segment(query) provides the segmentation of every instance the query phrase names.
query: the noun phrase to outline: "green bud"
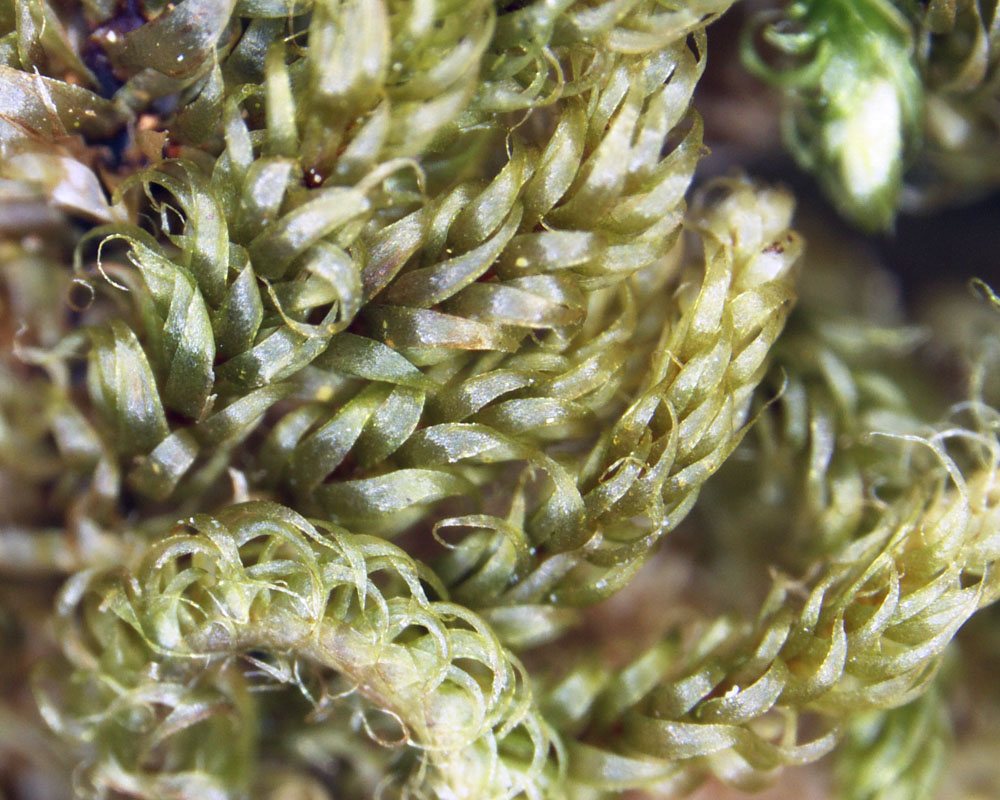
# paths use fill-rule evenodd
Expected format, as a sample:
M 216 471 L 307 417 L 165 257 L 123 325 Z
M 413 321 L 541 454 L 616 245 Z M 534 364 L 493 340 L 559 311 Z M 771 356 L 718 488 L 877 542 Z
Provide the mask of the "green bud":
M 891 227 L 898 203 L 906 156 L 919 132 L 924 92 L 913 56 L 913 40 L 908 22 L 888 0 L 807 0 L 790 4 L 783 19 L 771 23 L 763 30 L 764 41 L 792 60 L 807 59 L 802 66 L 772 65 L 765 62 L 748 38 L 744 42 L 743 57 L 750 69 L 786 91 L 783 130 L 785 143 L 802 167 L 813 172 L 841 213 L 866 230 L 879 230 Z

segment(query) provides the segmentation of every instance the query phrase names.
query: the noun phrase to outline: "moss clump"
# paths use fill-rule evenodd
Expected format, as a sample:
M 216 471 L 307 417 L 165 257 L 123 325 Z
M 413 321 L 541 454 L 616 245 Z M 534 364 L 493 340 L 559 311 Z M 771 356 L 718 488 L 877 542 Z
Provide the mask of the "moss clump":
M 690 189 L 706 147 L 692 96 L 706 66 L 709 27 L 730 0 L 498 2 L 483 0 L 185 0 L 181 2 L 0 0 L 0 301 L 0 467 L 1 641 L 7 661 L 33 673 L 0 697 L 0 769 L 42 797 L 240 798 L 245 797 L 599 798 L 638 788 L 671 796 L 711 776 L 741 787 L 759 785 L 785 767 L 819 760 L 847 736 L 845 797 L 879 797 L 884 770 L 912 763 L 914 749 L 897 738 L 911 716 L 936 733 L 914 787 L 930 787 L 948 728 L 921 699 L 959 626 L 996 597 L 998 445 L 983 356 L 967 403 L 949 410 L 947 390 L 899 357 L 914 354 L 925 334 L 856 307 L 839 250 L 804 259 L 790 192 L 732 174 Z M 788 120 L 800 161 L 820 172 L 841 209 L 874 227 L 892 220 L 924 103 L 937 90 L 920 26 L 959 36 L 965 7 L 897 8 L 875 1 L 797 3 L 788 11 L 807 31 L 768 34 L 790 56 L 817 56 L 796 74 Z M 703 496 L 710 506 L 695 522 L 714 544 L 714 573 L 668 635 L 598 656 L 613 632 L 588 630 L 596 605 L 629 587 L 637 610 L 647 602 L 631 581 Z M 776 577 L 754 616 L 707 602 L 729 575 L 749 584 L 775 561 L 804 578 Z M 895 104 L 888 139 L 861 120 L 867 102 Z M 839 286 L 843 302 L 814 299 L 816 286 Z M 807 298 L 785 331 L 800 285 Z

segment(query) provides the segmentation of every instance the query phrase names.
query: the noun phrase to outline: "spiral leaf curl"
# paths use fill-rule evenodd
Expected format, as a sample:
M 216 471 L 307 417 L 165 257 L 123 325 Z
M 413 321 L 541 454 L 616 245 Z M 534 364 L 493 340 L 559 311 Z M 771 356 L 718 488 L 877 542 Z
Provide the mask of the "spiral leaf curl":
M 590 721 L 595 740 L 616 723 L 625 726 L 620 752 L 609 752 L 591 743 L 570 746 L 569 778 L 612 789 L 681 779 L 684 770 L 709 771 L 736 785 L 747 785 L 779 767 L 816 760 L 835 746 L 843 720 L 859 713 L 902 706 L 922 695 L 936 672 L 943 650 L 972 614 L 1000 598 L 994 567 L 1000 553 L 997 532 L 997 458 L 1000 453 L 994 434 L 952 430 L 927 443 L 953 438 L 960 448 L 968 441 L 975 467 L 964 477 L 945 454 L 940 468 L 924 474 L 913 493 L 886 507 L 883 517 L 869 534 L 843 547 L 807 585 L 784 579 L 774 585 L 753 628 L 721 620 L 707 626 L 682 657 L 667 643 L 656 647 L 624 671 L 627 680 L 616 682 L 592 670 L 573 671 L 549 697 L 549 713 L 583 728 Z M 798 716 L 811 713 L 828 722 L 828 732 L 802 742 L 796 733 Z
M 577 98 L 566 99 L 566 116 L 542 152 L 512 142 L 511 163 L 458 215 L 456 203 L 478 189 L 460 186 L 442 200 L 443 218 L 428 206 L 384 228 L 362 188 L 326 188 L 303 194 L 291 184 L 291 163 L 271 156 L 247 162 L 243 147 L 247 126 L 230 114 L 226 169 L 207 180 L 196 163 L 166 161 L 120 185 L 118 195 L 140 186 L 160 216 L 160 232 L 181 255 L 172 255 L 139 228 L 107 228 L 90 234 L 125 241 L 143 283 L 108 265 L 113 281 L 131 287 L 150 347 L 141 352 L 131 331 L 118 322 L 110 338 L 96 328 L 91 335 L 91 393 L 108 426 L 108 439 L 125 426 L 121 457 L 140 457 L 127 473 L 130 486 L 153 499 L 165 499 L 181 484 L 204 485 L 221 462 L 215 458 L 200 476 L 191 471 L 215 447 L 229 451 L 249 435 L 272 406 L 302 390 L 286 381 L 316 359 L 365 303 L 358 293 L 394 302 L 368 302 L 364 320 L 419 366 L 422 352 L 487 348 L 514 351 L 525 334 L 549 327 L 567 342 L 587 311 L 606 313 L 606 301 L 588 305 L 585 297 L 660 262 L 673 246 L 685 189 L 698 155 L 700 132 L 697 120 L 675 149 L 661 159 L 659 151 L 681 118 L 704 61 L 704 41 L 692 49 L 685 42 L 642 62 L 624 60 L 609 72 L 588 110 Z M 383 461 L 414 435 L 429 390 L 439 385 L 432 374 L 420 387 L 370 388 L 329 417 L 316 402 L 292 412 L 263 450 L 270 462 L 288 452 L 292 463 L 275 463 L 269 482 L 284 475 L 302 500 L 315 491 L 322 507 L 344 517 L 373 507 L 340 495 L 357 491 L 351 482 L 320 485 L 348 454 L 368 466 Z M 582 504 L 570 475 L 548 457 L 507 439 L 536 428 L 555 404 L 530 397 L 508 403 L 494 423 L 500 430 L 473 447 L 502 447 L 487 462 L 527 460 L 542 467 L 562 487 L 543 512 L 563 519 L 542 524 L 569 529 Z M 477 481 L 423 467 L 363 480 L 359 489 L 384 496 L 377 513 L 462 492 Z M 426 225 L 430 267 L 403 270 L 397 233 L 411 237 Z M 152 374 L 161 393 L 132 406 L 131 385 L 152 385 Z M 585 145 L 572 157 L 584 160 L 575 180 L 565 154 L 577 136 Z M 470 249 L 467 256 L 439 261 L 443 240 Z M 362 181 L 373 188 L 396 169 L 390 161 Z M 393 252 L 394 271 L 361 258 Z M 166 427 L 170 411 L 195 420 L 193 425 Z M 558 231 L 565 224 L 605 225 L 607 230 Z M 305 322 L 312 309 L 330 308 L 320 325 Z M 589 412 L 582 406 L 559 414 L 583 423 Z M 422 303 L 448 312 L 418 308 L 428 280 L 435 289 Z M 498 280 L 477 281 L 495 261 Z M 243 189 L 236 197 L 227 186 L 242 174 Z M 504 192 L 513 195 L 510 212 L 497 205 Z M 338 398 L 337 383 L 314 391 Z M 280 215 L 263 229 L 251 219 Z M 374 213 L 367 235 L 357 226 Z M 172 216 L 182 220 L 181 233 L 172 232 Z M 400 458 L 417 458 L 416 442 Z M 615 175 L 624 157 L 629 171 Z M 541 222 L 549 231 L 531 232 Z
M 238 666 L 241 653 L 257 664 L 269 658 L 285 664 L 286 680 L 293 681 L 302 661 L 338 673 L 352 690 L 400 722 L 407 742 L 420 750 L 422 762 L 407 791 L 414 796 L 467 797 L 540 797 L 553 734 L 534 708 L 523 670 L 479 618 L 459 605 L 429 598 L 424 586 L 438 583 L 433 574 L 390 544 L 325 525 L 318 529 L 288 509 L 265 503 L 251 503 L 190 519 L 175 533 L 148 547 L 137 570 L 83 571 L 63 589 L 59 617 L 66 655 L 73 666 L 80 708 L 70 717 L 43 693 L 43 709 L 60 730 L 78 740 L 103 742 L 90 768 L 96 794 L 115 788 L 154 798 L 168 787 L 188 798 L 207 790 L 225 797 L 229 770 L 249 770 L 246 734 L 222 747 L 208 766 L 185 746 L 194 729 L 252 730 L 253 711 Z M 151 774 L 145 765 L 154 749 L 164 750 L 160 757 L 169 768 Z
M 788 196 L 728 180 L 724 197 L 685 209 L 684 196 L 701 153 L 701 121 L 688 105 L 707 53 L 702 29 L 728 2 L 605 0 L 582 2 L 272 2 L 124 4 L 87 0 L 82 9 L 0 0 L 0 59 L 13 91 L 2 110 L 3 175 L 70 245 L 78 241 L 78 281 L 96 272 L 93 303 L 62 314 L 58 290 L 32 296 L 16 355 L 0 372 L 0 461 L 39 502 L 22 524 L 0 528 L 0 569 L 52 575 L 85 567 L 63 593 L 60 638 L 70 665 L 38 672 L 41 706 L 50 723 L 84 749 L 80 791 L 155 797 L 278 796 L 292 790 L 353 792 L 353 778 L 314 779 L 338 759 L 370 795 L 383 774 L 414 796 L 590 796 L 634 784 L 678 791 L 709 769 L 734 779 L 814 758 L 833 738 L 782 740 L 769 730 L 775 707 L 821 711 L 836 722 L 848 713 L 791 690 L 767 707 L 782 668 L 755 682 L 745 651 L 771 654 L 744 625 L 720 621 L 685 662 L 663 645 L 617 676 L 574 675 L 591 695 L 575 705 L 571 685 L 536 715 L 524 673 L 499 643 L 524 647 L 560 634 L 577 618 L 572 609 L 616 591 L 682 516 L 753 418 L 750 400 L 790 305 L 797 239 L 786 240 Z M 261 505 L 196 517 L 195 533 L 166 533 L 164 518 L 217 507 L 230 496 L 274 496 L 358 530 L 405 534 L 418 549 L 434 534 L 448 552 L 429 572 L 391 546 Z M 664 686 L 713 657 L 719 665 L 695 700 L 686 739 L 664 758 L 663 735 L 641 734 Z M 772 663 L 814 667 L 830 633 L 821 627 L 787 635 Z M 414 712 L 402 720 L 412 745 L 390 752 L 353 741 L 365 732 L 390 740 L 371 705 L 402 717 L 388 693 Z M 314 729 L 256 691 L 276 683 L 295 684 L 313 703 Z M 362 653 L 358 663 L 318 654 L 340 598 L 341 634 Z M 807 619 L 787 582 L 759 625 L 778 641 L 781 615 Z M 0 187 L 0 232 L 20 234 L 7 183 Z M 606 747 L 623 716 L 631 727 L 625 748 Z M 70 258 L 59 255 L 44 270 L 66 282 Z M 569 776 L 549 747 L 569 738 Z M 838 573 L 814 607 L 854 579 Z M 4 264 L 3 302 L 21 295 Z M 685 254 L 679 227 L 686 216 L 696 252 Z M 89 347 L 85 377 L 68 354 Z M 42 411 L 33 419 L 26 395 L 38 392 Z M 868 587 L 847 607 L 863 616 Z M 362 688 L 351 670 L 380 678 Z
M 362 147 L 342 142 L 336 168 L 321 158 L 288 157 L 287 143 L 310 138 L 309 126 L 326 117 L 295 115 L 294 110 L 366 93 L 325 80 L 324 36 L 311 36 L 303 55 L 286 64 L 271 44 L 264 70 L 267 115 L 261 131 L 237 114 L 251 96 L 241 91 L 219 102 L 226 147 L 209 177 L 196 160 L 166 161 L 119 184 L 116 201 L 140 187 L 160 220 L 151 237 L 137 226 L 109 226 L 90 233 L 102 245 L 124 240 L 143 281 L 141 285 L 111 266 L 99 268 L 133 291 L 149 348 L 126 356 L 128 333 L 119 328 L 115 348 L 102 332 L 92 334 L 92 396 L 113 431 L 127 424 L 131 381 L 156 376 L 160 397 L 150 397 L 121 456 L 141 458 L 129 471 L 129 485 L 153 499 L 166 499 L 181 485 L 207 482 L 190 472 L 211 448 L 239 446 L 273 405 L 300 392 L 300 374 L 359 313 L 375 335 L 418 365 L 474 350 L 515 351 L 528 333 L 550 329 L 568 337 L 586 313 L 586 295 L 661 260 L 675 242 L 686 188 L 700 152 L 700 126 L 696 116 L 678 145 L 661 158 L 660 152 L 685 116 L 691 92 L 704 64 L 704 38 L 646 56 L 623 56 L 597 73 L 589 101 L 569 96 L 560 107 L 561 119 L 544 149 L 511 139 L 511 161 L 489 185 L 462 183 L 434 200 L 416 198 L 400 171 L 415 165 L 418 179 L 433 166 L 395 160 L 375 138 Z M 314 430 L 292 468 L 279 464 L 269 479 L 291 474 L 299 498 L 324 481 L 347 453 L 334 450 L 315 463 L 309 454 L 333 434 L 346 442 L 337 422 L 352 424 L 347 417 L 322 415 L 322 402 L 296 411 L 283 430 Z M 375 402 L 362 461 L 371 465 L 391 455 L 413 432 L 427 397 L 401 387 Z M 397 12 L 387 17 L 354 2 L 344 13 L 361 14 L 373 28 L 371 43 L 395 40 L 419 20 Z M 467 487 L 465 481 L 407 474 L 424 485 L 413 497 L 429 501 Z M 197 421 L 193 426 L 163 428 L 171 411 Z M 118 384 L 100 363 L 124 367 Z M 308 172 L 305 192 L 294 180 L 298 169 Z M 334 54 L 349 45 L 339 38 L 327 44 Z M 313 391 L 339 397 L 337 377 L 331 387 Z M 345 105 L 343 119 L 369 112 Z M 320 140 L 337 142 L 334 132 L 324 129 Z M 311 23 L 326 32 L 321 13 Z M 310 175 L 324 186 L 309 190 Z
M 548 602 L 581 604 L 609 595 L 636 570 L 657 540 L 682 519 L 703 484 L 741 439 L 752 390 L 762 375 L 766 353 L 779 333 L 792 299 L 793 268 L 800 242 L 786 227 L 791 206 L 781 192 L 755 192 L 748 183 L 736 180 L 718 187 L 731 194 L 716 207 L 705 208 L 697 225 L 706 249 L 704 275 L 681 288 L 673 314 L 651 351 L 652 369 L 639 386 L 628 387 L 632 399 L 580 463 L 574 486 L 567 486 L 558 465 L 542 465 L 556 486 L 545 504 L 527 520 L 525 548 L 542 546 L 551 557 L 505 579 L 486 573 L 498 567 L 487 555 L 497 546 L 495 537 L 476 537 L 484 551 L 476 580 L 507 587 L 500 595 L 470 601 L 504 606 Z M 477 424 L 436 425 L 418 433 L 401 455 L 423 464 L 501 458 L 510 440 Z M 477 560 L 466 547 L 452 556 L 468 568 Z
M 725 509 L 718 502 L 706 506 L 717 527 L 745 539 L 749 530 L 763 537 L 778 525 L 790 528 L 789 536 L 781 541 L 783 563 L 788 565 L 831 553 L 863 531 L 877 502 L 891 500 L 908 488 L 912 475 L 888 441 L 871 438 L 873 432 L 920 435 L 926 428 L 927 410 L 939 415 L 947 403 L 926 381 L 911 356 L 932 335 L 929 329 L 902 325 L 875 315 L 857 316 L 846 309 L 833 313 L 807 300 L 793 312 L 789 327 L 773 351 L 769 374 L 764 380 L 775 398 L 761 412 L 740 456 L 727 463 L 720 480 L 710 488 L 714 500 L 724 494 L 729 499 Z M 830 306 L 830 286 L 842 282 L 837 276 L 822 275 L 824 305 Z M 803 292 L 816 282 L 819 264 L 814 263 L 812 272 L 803 277 Z M 747 463 L 764 461 L 750 473 Z M 734 558 L 739 558 L 739 546 L 734 540 Z

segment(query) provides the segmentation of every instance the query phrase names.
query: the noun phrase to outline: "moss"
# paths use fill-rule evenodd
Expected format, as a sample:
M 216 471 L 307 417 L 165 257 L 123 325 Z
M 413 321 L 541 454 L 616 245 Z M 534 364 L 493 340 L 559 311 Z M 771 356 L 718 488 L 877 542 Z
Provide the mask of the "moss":
M 838 245 L 804 256 L 790 191 L 735 174 L 693 184 L 706 130 L 691 98 L 706 66 L 710 29 L 730 0 L 497 2 L 482 0 L 185 0 L 181 3 L 0 1 L 0 333 L 6 343 L 0 369 L 0 560 L 5 658 L 32 671 L 31 685 L 12 680 L 0 703 L 0 761 L 12 782 L 53 796 L 221 798 L 258 797 L 599 798 L 638 788 L 670 797 L 710 777 L 750 788 L 843 746 L 844 797 L 881 797 L 887 776 L 926 760 L 906 781 L 927 792 L 947 751 L 938 666 L 958 628 L 996 597 L 998 444 L 987 375 L 990 335 L 977 331 L 945 357 L 976 351 L 970 391 L 958 406 L 915 355 L 927 332 L 861 308 Z M 804 30 L 770 27 L 769 42 L 810 64 L 789 76 L 758 59 L 756 68 L 786 87 L 793 154 L 818 174 L 842 211 L 872 228 L 890 224 L 907 181 L 901 156 L 922 159 L 919 127 L 958 91 L 939 77 L 970 23 L 986 26 L 980 7 L 796 2 L 786 11 Z M 611 630 L 587 630 L 597 605 L 613 596 L 658 619 L 632 578 L 657 557 L 694 520 L 712 565 L 665 637 L 651 644 Z M 775 563 L 801 577 L 776 573 L 759 603 L 712 604 L 707 597 L 763 578 Z M 893 109 L 890 136 L 869 127 L 869 105 Z M 918 752 L 906 735 L 913 720 L 936 737 Z M 933 185 L 949 191 L 964 179 L 948 167 Z M 968 85 L 987 94 L 987 69 Z

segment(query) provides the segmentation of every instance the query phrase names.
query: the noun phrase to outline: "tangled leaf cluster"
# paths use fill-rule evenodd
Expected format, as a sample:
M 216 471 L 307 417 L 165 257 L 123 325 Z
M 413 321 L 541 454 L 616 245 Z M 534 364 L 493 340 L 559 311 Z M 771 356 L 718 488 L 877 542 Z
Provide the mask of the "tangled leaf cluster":
M 951 638 L 973 614 L 999 597 L 1000 417 L 990 407 L 989 359 L 982 350 L 969 401 L 948 411 L 947 394 L 914 363 L 926 331 L 831 301 L 813 288 L 843 268 L 804 258 L 792 196 L 736 174 L 690 189 L 704 155 L 702 118 L 691 105 L 707 60 L 708 28 L 732 0 L 0 0 L 0 640 L 12 672 L 32 672 L 0 699 L 0 768 L 17 796 L 119 798 L 581 798 L 613 797 L 630 788 L 671 796 L 713 777 L 737 786 L 760 785 L 786 766 L 815 762 L 844 741 L 841 780 L 845 798 L 914 797 L 932 790 L 949 734 L 942 681 L 935 677 Z M 990 35 L 965 60 L 963 85 L 926 79 L 973 19 L 986 32 L 979 4 L 799 3 L 789 13 L 807 33 L 773 29 L 770 41 L 795 58 L 812 56 L 791 80 L 758 57 L 757 68 L 801 93 L 788 119 L 796 156 L 819 171 L 841 207 L 877 226 L 892 218 L 904 175 L 897 153 L 911 144 L 925 106 L 974 115 L 984 104 L 968 93 L 989 91 Z M 786 551 L 757 616 L 690 608 L 681 630 L 599 659 L 592 644 L 595 604 L 633 589 L 639 569 L 655 560 L 658 545 L 708 499 L 700 524 L 743 573 L 764 568 L 740 550 L 776 536 Z M 945 139 L 935 187 L 962 183 L 946 159 L 968 156 L 968 143 Z M 874 137 L 863 117 L 866 104 L 897 109 L 889 137 Z M 911 795 L 885 795 L 886 786 L 911 781 Z M 801 285 L 806 299 L 784 331 Z

